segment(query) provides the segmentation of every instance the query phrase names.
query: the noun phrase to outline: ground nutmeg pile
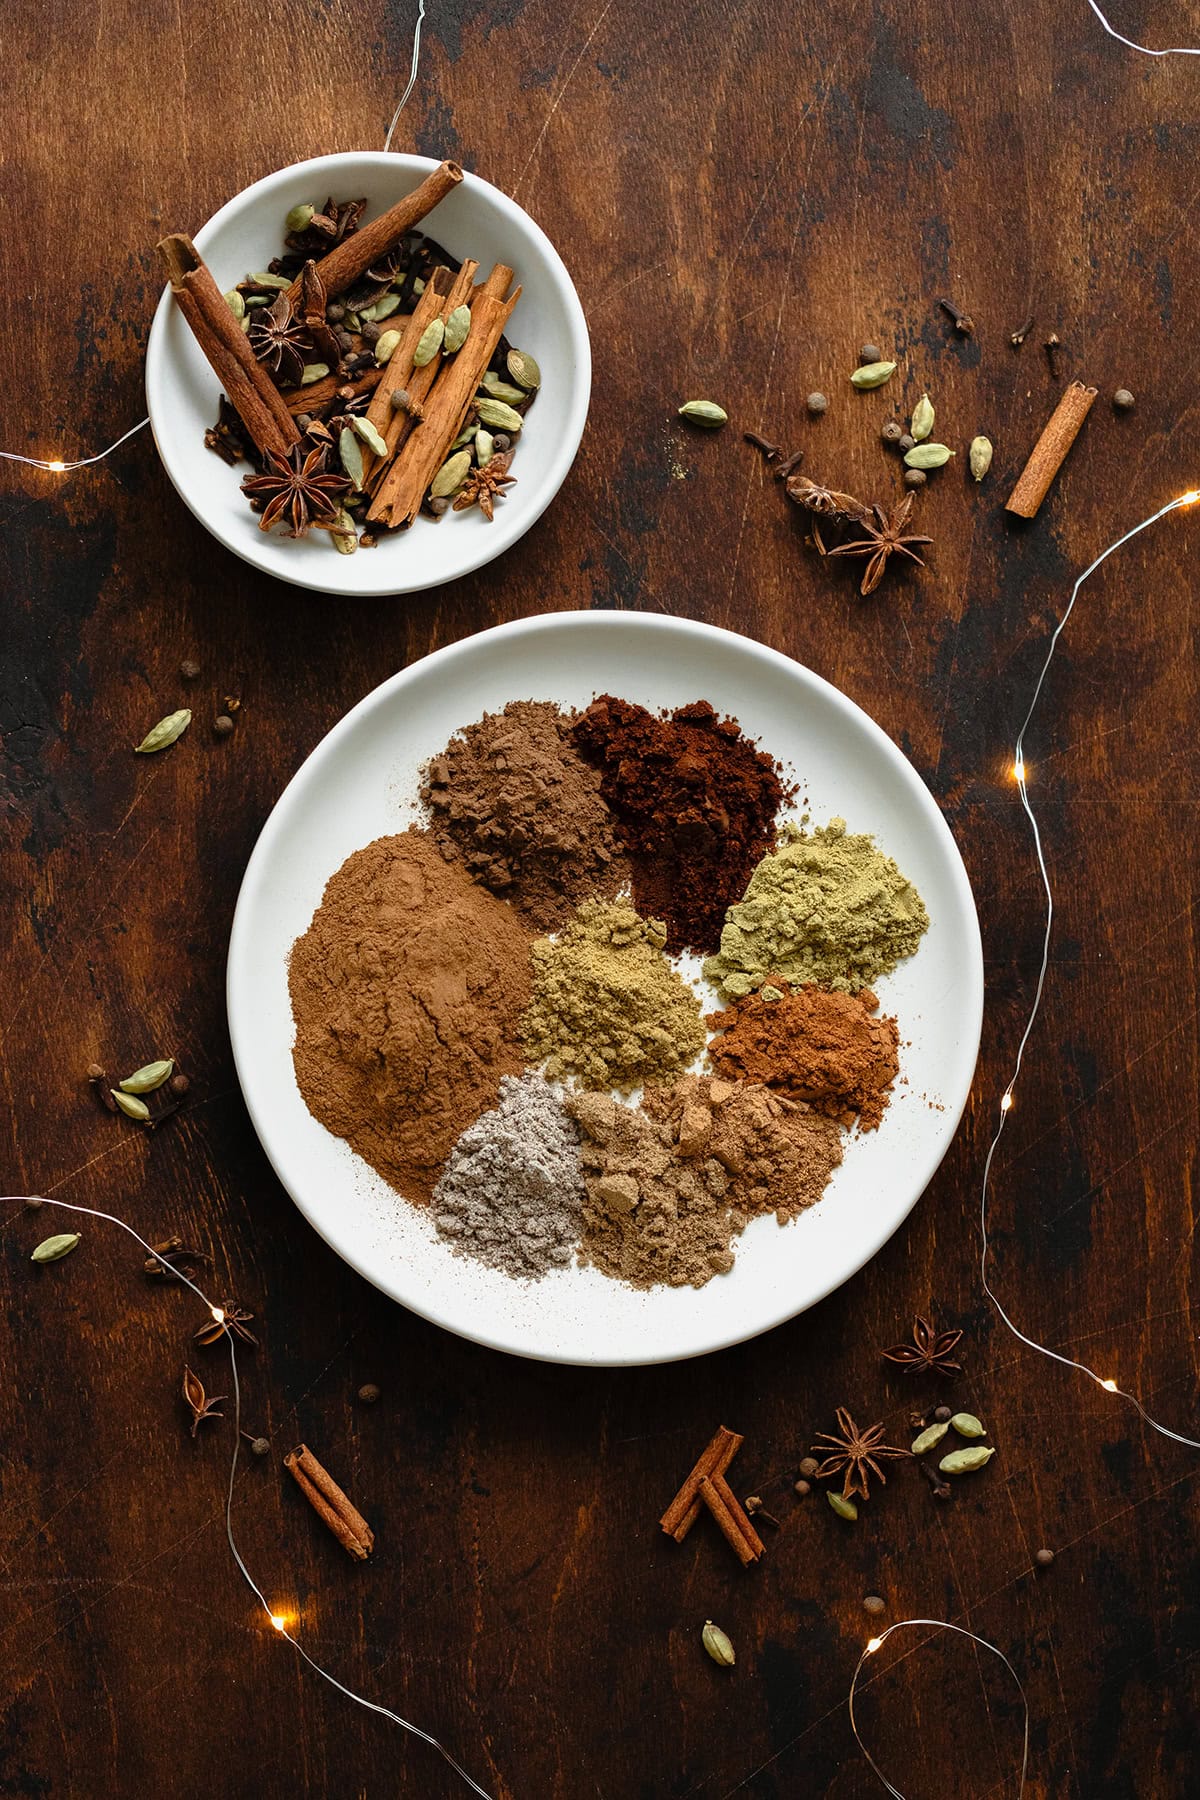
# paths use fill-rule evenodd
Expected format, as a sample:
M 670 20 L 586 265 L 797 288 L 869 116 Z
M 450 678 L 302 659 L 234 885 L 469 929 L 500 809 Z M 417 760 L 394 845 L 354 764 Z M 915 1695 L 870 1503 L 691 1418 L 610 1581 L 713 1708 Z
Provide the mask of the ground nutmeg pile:
M 660 715 L 610 694 L 574 715 L 538 698 L 517 698 L 461 728 L 420 769 L 426 823 L 364 846 L 338 869 L 289 960 L 296 1080 L 310 1112 L 414 1205 L 427 1206 L 430 1228 L 450 1249 L 515 1279 L 540 1280 L 579 1264 L 637 1287 L 702 1285 L 734 1267 L 734 1244 L 751 1220 L 771 1213 L 784 1225 L 822 1198 L 851 1132 L 879 1128 L 899 1074 L 899 1023 L 881 1011 L 874 985 L 917 949 L 930 921 L 920 895 L 885 850 L 838 819 L 809 830 L 780 818 L 792 792 L 777 762 L 704 699 Z M 686 953 L 705 953 L 706 995 L 689 972 Z

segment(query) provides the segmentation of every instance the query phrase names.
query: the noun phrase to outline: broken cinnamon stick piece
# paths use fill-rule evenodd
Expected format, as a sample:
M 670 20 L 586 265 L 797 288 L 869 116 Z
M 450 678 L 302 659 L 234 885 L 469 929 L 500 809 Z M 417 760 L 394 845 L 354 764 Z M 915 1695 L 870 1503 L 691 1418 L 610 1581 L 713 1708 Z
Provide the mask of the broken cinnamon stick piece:
M 160 241 L 156 247 L 165 267 L 177 305 L 249 434 L 261 452 L 273 452 L 284 457 L 300 436 L 285 402 L 257 360 L 214 279 L 187 235 L 174 233 Z
M 315 265 L 329 298 L 333 298 L 347 289 L 431 211 L 463 178 L 462 167 L 448 160 L 442 162 L 417 188 L 376 219 L 356 230 Z M 297 280 L 287 292 L 294 307 L 299 299 L 301 283 Z
M 756 1551 L 741 1529 L 740 1523 L 712 1482 L 708 1477 L 702 1477 L 699 1486 L 700 1496 L 744 1567 L 756 1560 L 762 1550 Z M 742 1512 L 739 1504 L 738 1513 Z
M 366 1560 L 374 1544 L 374 1535 L 370 1527 L 342 1490 L 305 1445 L 300 1444 L 284 1458 L 284 1463 L 314 1510 L 350 1555 L 357 1560 Z
M 1006 510 L 1024 519 L 1033 519 L 1076 438 L 1097 395 L 1097 389 L 1074 380 L 1067 388 L 1037 442 L 1006 504 Z
M 660 1519 L 661 1530 L 681 1543 L 699 1516 L 701 1505 L 699 1497 L 700 1482 L 704 1478 L 725 1473 L 744 1440 L 742 1436 L 721 1425 Z
M 376 368 L 345 378 L 337 374 L 331 374 L 305 387 L 284 390 L 281 395 L 290 414 L 315 413 L 338 396 L 339 390 L 344 387 L 351 387 L 355 396 L 374 391 L 382 378 L 384 370 Z

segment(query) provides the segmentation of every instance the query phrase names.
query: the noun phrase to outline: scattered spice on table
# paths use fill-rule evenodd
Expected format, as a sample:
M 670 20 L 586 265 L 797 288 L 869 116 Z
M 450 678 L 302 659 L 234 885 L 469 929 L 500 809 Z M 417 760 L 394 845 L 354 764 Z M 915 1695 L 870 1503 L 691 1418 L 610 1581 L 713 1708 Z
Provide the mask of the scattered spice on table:
M 760 1082 L 791 1098 L 808 1102 L 815 1109 L 849 1126 L 857 1118 L 862 1130 L 876 1129 L 883 1117 L 898 1070 L 898 1027 L 894 1018 L 877 1018 L 878 999 L 867 987 L 855 993 L 829 992 L 809 983 L 792 991 L 781 978 L 740 999 L 728 1009 L 708 1015 L 707 1022 L 716 1035 L 708 1050 L 715 1071 L 726 1079 Z
M 541 930 L 563 925 L 579 903 L 592 897 L 613 898 L 629 879 L 629 867 L 618 843 L 613 819 L 601 792 L 601 775 L 582 756 L 572 736 L 572 721 L 551 702 L 518 700 L 466 727 L 423 766 L 420 794 L 432 813 L 432 828 L 440 850 L 450 860 L 460 860 L 475 878 L 519 907 Z
M 519 1026 L 530 996 L 529 932 L 518 914 L 444 859 L 428 834 L 415 829 L 376 841 L 351 855 L 331 879 L 307 932 L 292 947 L 288 982 L 297 1031 L 293 1055 L 299 1088 L 310 1111 L 411 1200 L 426 1200 L 460 1132 L 498 1099 L 500 1077 L 524 1070 Z
M 721 718 L 707 701 L 699 700 L 660 718 L 638 705 L 604 694 L 583 713 L 575 727 L 576 742 L 602 773 L 602 793 L 617 819 L 633 863 L 633 898 L 639 912 L 666 921 L 668 950 L 715 950 L 727 907 L 741 897 L 751 870 L 774 839 L 776 815 L 786 796 L 777 763 L 742 734 L 735 719 Z
M 923 899 L 892 858 L 877 848 L 871 836 L 848 833 L 844 820 L 836 819 L 811 831 L 787 825 L 778 850 L 764 857 L 752 874 L 742 901 L 730 909 L 721 937 L 719 953 L 705 960 L 704 975 L 727 998 L 737 998 L 755 990 L 774 975 L 796 984 L 815 981 L 827 987 L 853 992 L 874 982 L 916 951 L 929 922 Z
M 656 919 L 642 917 L 627 903 L 585 900 L 556 939 L 540 938 L 532 947 L 533 997 L 523 1026 L 525 1050 L 531 1063 L 544 1063 L 547 1076 L 554 1080 L 573 1078 L 585 1087 L 630 1090 L 646 1082 L 667 1080 L 685 1068 L 703 1049 L 706 1037 L 697 996 L 663 954 L 667 928 Z
M 552 1268 L 570 1265 L 580 1234 L 584 1193 L 579 1129 L 563 1107 L 561 1094 L 537 1072 L 502 1078 L 498 1105 L 469 1126 L 455 1144 L 432 1197 L 434 1227 L 456 1252 L 467 1254 L 517 1277 L 540 1277 Z

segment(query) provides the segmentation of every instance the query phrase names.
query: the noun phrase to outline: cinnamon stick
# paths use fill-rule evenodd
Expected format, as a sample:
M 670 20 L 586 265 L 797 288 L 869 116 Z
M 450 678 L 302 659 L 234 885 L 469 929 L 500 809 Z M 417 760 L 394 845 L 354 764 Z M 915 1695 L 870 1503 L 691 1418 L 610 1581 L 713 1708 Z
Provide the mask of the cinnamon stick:
M 367 416 L 388 442 L 389 457 L 376 459 L 368 452 L 364 455 L 367 491 L 374 492 L 382 481 L 386 467 L 422 417 L 422 404 L 434 383 L 443 359 L 441 351 L 419 369 L 413 366 L 413 354 L 426 327 L 437 316 L 447 321 L 452 311 L 470 297 L 478 264 L 470 259 L 462 264 L 457 276 L 444 267 L 435 270 L 386 368 L 384 380 L 376 392 Z M 404 388 L 409 394 L 410 409 L 396 411 L 391 404 L 391 393 Z M 425 306 L 426 297 L 439 274 L 445 278 Z
M 700 1496 L 744 1567 L 755 1561 L 761 1552 L 753 1549 L 748 1538 L 743 1534 L 739 1521 L 708 1477 L 703 1477 L 699 1485 Z
M 471 303 L 472 322 L 468 338 L 453 358 L 445 361 L 430 392 L 424 419 L 412 432 L 400 452 L 394 457 L 367 513 L 368 520 L 403 530 L 412 524 L 433 478 L 464 423 L 480 381 L 489 364 L 512 311 L 521 295 L 518 287 L 507 300 L 503 299 L 514 272 L 498 263 L 483 284 L 473 292 Z
M 756 1558 L 762 1555 L 765 1547 L 741 1502 L 732 1491 L 724 1477 L 718 1474 L 709 1478 L 709 1484 L 736 1525 L 739 1531 Z
M 373 391 L 381 381 L 384 371 L 376 367 L 344 379 L 334 372 L 307 386 L 282 391 L 282 397 L 290 415 L 318 412 L 323 406 L 337 398 L 342 388 L 350 388 L 356 396 Z
M 315 265 L 329 298 L 333 298 L 353 285 L 372 265 L 420 222 L 463 178 L 463 170 L 455 163 L 447 160 L 442 162 L 417 188 L 379 217 L 351 234 Z M 301 284 L 298 279 L 287 292 L 294 307 L 300 296 Z
M 717 1475 L 723 1476 L 744 1441 L 742 1436 L 721 1425 L 660 1519 L 661 1530 L 681 1543 L 699 1516 L 701 1504 L 699 1494 L 701 1480 Z
M 183 316 L 258 450 L 284 456 L 300 436 L 285 402 L 253 354 L 212 275 L 187 235 L 174 233 L 159 242 L 157 250 L 165 266 L 175 299 Z
M 1074 380 L 1067 388 L 1037 442 L 1006 504 L 1006 510 L 1024 519 L 1032 519 L 1036 514 L 1076 437 L 1097 395 L 1097 389 Z
M 284 1466 L 290 1471 L 307 1500 L 329 1529 L 351 1556 L 358 1560 L 366 1560 L 374 1544 L 374 1535 L 370 1527 L 342 1490 L 305 1445 L 300 1444 L 284 1458 Z

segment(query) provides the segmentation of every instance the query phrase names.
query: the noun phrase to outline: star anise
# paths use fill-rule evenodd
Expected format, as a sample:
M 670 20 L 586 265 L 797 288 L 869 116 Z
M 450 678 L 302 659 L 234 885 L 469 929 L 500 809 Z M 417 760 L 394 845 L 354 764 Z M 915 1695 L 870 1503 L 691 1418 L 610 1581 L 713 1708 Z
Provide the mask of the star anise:
M 208 1419 L 225 1416 L 214 1409 L 226 1396 L 207 1397 L 202 1382 L 185 1364 L 182 1386 L 183 1398 L 192 1415 L 191 1434 L 195 1439 L 200 1424 Z
M 883 1485 L 887 1479 L 876 1458 L 908 1457 L 909 1451 L 883 1443 L 885 1427 L 882 1421 L 861 1432 L 846 1409 L 838 1407 L 835 1412 L 840 1435 L 821 1433 L 811 1451 L 826 1457 L 816 1471 L 817 1478 L 823 1479 L 844 1472 L 843 1498 L 850 1499 L 856 1492 L 865 1500 L 869 1498 L 869 1473 L 875 1474 Z
M 473 468 L 454 499 L 453 510 L 460 511 L 477 504 L 489 522 L 494 520 L 494 500 L 504 497 L 503 490 L 514 483 L 516 479 L 507 473 L 511 460 L 511 452 L 493 456 L 485 466 Z
M 194 1341 L 207 1346 L 217 1341 L 224 1333 L 227 1328 L 232 1334 L 253 1347 L 258 1347 L 258 1338 L 246 1327 L 254 1315 L 229 1301 L 224 1301 L 219 1309 L 224 1316 L 221 1320 L 211 1317 L 194 1333 Z
M 257 360 L 271 370 L 281 385 L 287 387 L 295 386 L 300 382 L 304 367 L 302 347 L 307 341 L 304 328 L 296 319 L 286 292 L 281 291 L 269 307 L 256 309 L 248 334 L 248 340 Z
M 792 501 L 814 515 L 812 534 L 814 546 L 822 556 L 827 554 L 816 518 L 828 518 L 831 522 L 850 521 L 862 523 L 870 517 L 870 510 L 866 505 L 847 493 L 830 489 L 802 475 L 791 475 L 786 482 L 785 491 Z
M 242 491 L 261 505 L 260 529 L 266 531 L 285 518 L 290 519 L 292 537 L 303 537 L 312 523 L 324 524 L 337 517 L 342 496 L 350 489 L 351 481 L 328 468 L 328 449 L 322 446 L 309 449 L 302 444 L 292 447 L 286 458 L 273 451 L 267 453 L 266 466 L 261 474 L 245 478 L 241 483 Z
M 962 1373 L 961 1365 L 951 1358 L 963 1335 L 962 1330 L 953 1330 L 937 1333 L 925 1318 L 918 1316 L 914 1322 L 911 1342 L 898 1344 L 882 1352 L 885 1359 L 902 1367 L 906 1373 L 934 1373 L 950 1376 Z
M 912 546 L 930 544 L 933 540 L 928 536 L 906 533 L 905 528 L 916 496 L 909 491 L 889 517 L 877 504 L 871 508 L 872 517 L 865 516 L 855 521 L 867 535 L 864 539 L 851 541 L 838 545 L 828 553 L 832 556 L 861 556 L 869 559 L 861 581 L 860 594 L 865 597 L 871 594 L 880 584 L 890 556 L 901 553 L 923 567 L 923 561 Z

